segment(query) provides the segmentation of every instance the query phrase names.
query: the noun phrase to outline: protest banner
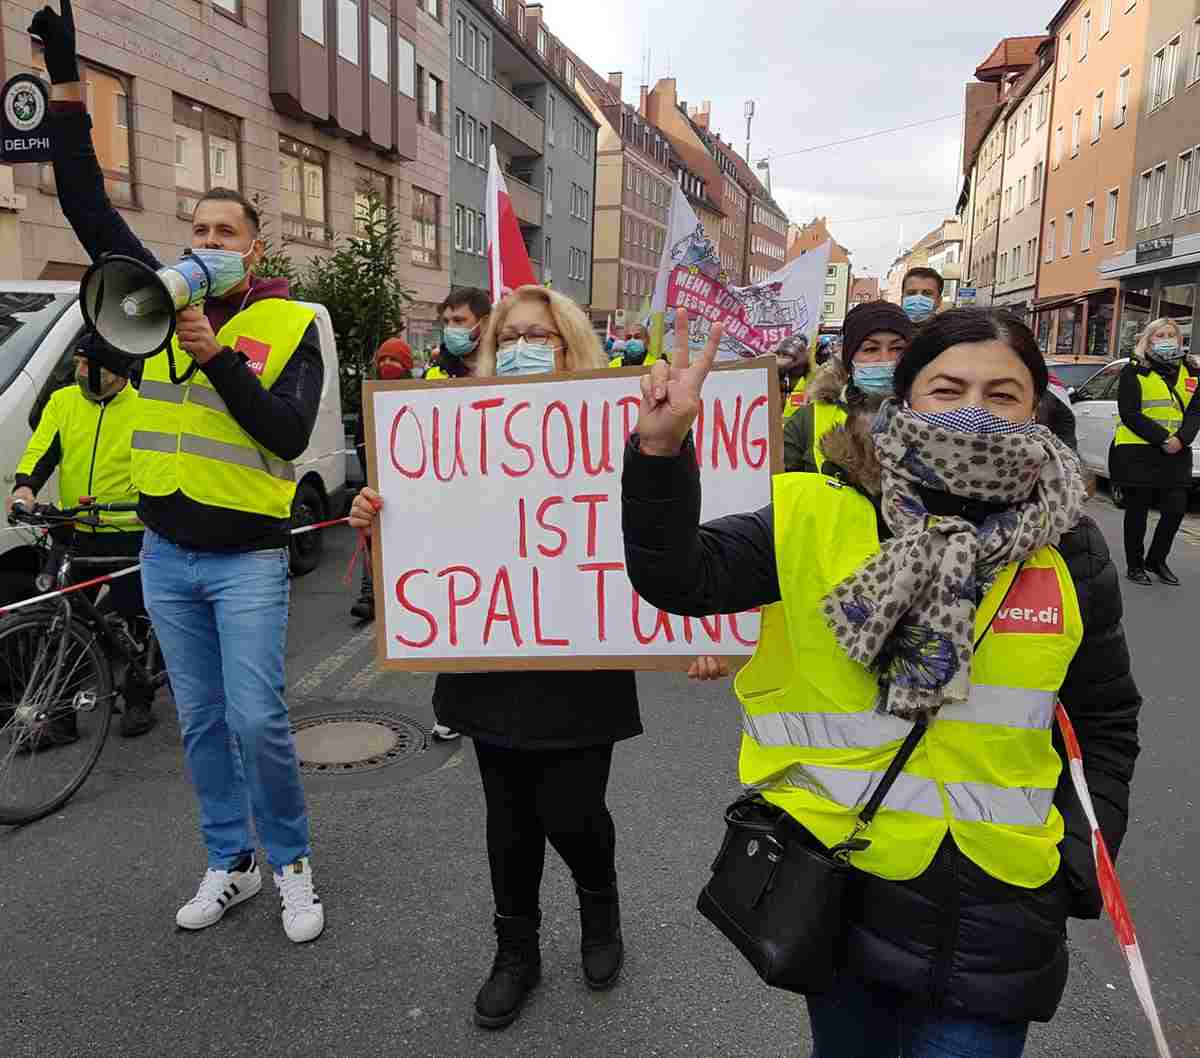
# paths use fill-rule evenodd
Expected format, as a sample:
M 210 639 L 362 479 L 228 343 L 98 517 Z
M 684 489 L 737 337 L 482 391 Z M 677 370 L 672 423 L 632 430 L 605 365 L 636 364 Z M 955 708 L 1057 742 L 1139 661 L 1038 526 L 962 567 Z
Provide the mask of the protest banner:
M 626 575 L 621 520 L 621 475 L 625 445 L 636 424 L 640 402 L 640 368 L 550 376 L 369 383 L 364 387 L 369 478 L 384 500 L 372 547 L 377 605 L 377 658 L 383 667 L 416 671 L 483 671 L 503 669 L 684 669 L 697 654 L 711 654 L 742 662 L 752 653 L 758 634 L 758 613 L 692 618 L 667 615 L 637 597 Z M 771 501 L 771 476 L 782 464 L 779 400 L 774 360 L 719 367 L 709 374 L 693 435 L 703 487 L 703 519 L 759 509 Z
M 724 322 L 726 332 L 719 349 L 720 360 L 737 360 L 772 353 L 788 336 L 803 334 L 815 341 L 831 243 L 826 244 L 793 260 L 762 282 L 745 287 L 735 286 L 721 263 L 718 252 L 679 186 L 674 186 L 669 229 L 660 260 L 652 303 L 652 318 L 667 332 L 672 331 L 675 309 L 686 308 L 690 316 L 689 339 L 692 348 L 702 348 L 713 323 Z

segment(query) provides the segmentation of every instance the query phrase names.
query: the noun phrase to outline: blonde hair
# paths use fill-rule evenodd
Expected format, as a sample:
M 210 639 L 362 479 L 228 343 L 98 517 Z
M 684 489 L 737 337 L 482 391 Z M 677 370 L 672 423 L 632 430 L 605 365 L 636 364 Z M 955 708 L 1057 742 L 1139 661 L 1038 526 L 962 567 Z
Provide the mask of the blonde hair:
M 474 374 L 478 377 L 494 376 L 496 372 L 496 353 L 499 335 L 511 310 L 521 301 L 538 301 L 545 305 L 564 344 L 564 361 L 566 372 L 572 372 L 607 368 L 608 360 L 587 316 L 574 302 L 559 292 L 537 285 L 530 284 L 519 288 L 504 298 L 492 311 L 486 331 L 481 341 Z
M 1167 317 L 1162 317 L 1147 324 L 1139 334 L 1134 350 L 1134 358 L 1143 362 L 1147 360 L 1151 335 L 1160 328 L 1169 327 L 1175 331 L 1177 340 L 1182 341 L 1182 332 L 1177 321 Z

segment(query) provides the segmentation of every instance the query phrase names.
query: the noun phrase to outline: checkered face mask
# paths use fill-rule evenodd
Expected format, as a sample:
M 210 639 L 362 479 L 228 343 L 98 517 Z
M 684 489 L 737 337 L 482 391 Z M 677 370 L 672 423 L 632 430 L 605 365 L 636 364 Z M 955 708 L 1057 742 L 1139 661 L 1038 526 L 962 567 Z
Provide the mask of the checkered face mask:
M 1037 424 L 1033 417 L 1019 423 L 997 416 L 988 410 L 978 406 L 969 406 L 950 411 L 938 412 L 920 412 L 909 410 L 917 419 L 934 426 L 949 430 L 987 435 L 1028 433 Z

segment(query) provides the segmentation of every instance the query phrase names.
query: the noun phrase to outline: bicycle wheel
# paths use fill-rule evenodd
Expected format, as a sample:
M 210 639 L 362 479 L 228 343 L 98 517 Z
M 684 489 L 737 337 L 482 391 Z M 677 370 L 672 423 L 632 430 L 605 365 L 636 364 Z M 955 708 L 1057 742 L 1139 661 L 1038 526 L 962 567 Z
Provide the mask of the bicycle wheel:
M 38 612 L 13 615 L 0 621 L 0 824 L 15 825 L 36 821 L 59 808 L 78 790 L 96 763 L 108 733 L 113 707 L 112 678 L 109 662 L 95 634 L 79 621 L 65 620 L 61 612 Z

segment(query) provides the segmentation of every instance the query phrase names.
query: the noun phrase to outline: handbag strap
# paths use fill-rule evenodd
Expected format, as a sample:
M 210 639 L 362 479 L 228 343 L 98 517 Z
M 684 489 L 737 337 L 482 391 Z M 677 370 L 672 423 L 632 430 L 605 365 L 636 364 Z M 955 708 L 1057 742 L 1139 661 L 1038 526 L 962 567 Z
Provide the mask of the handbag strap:
M 912 729 L 892 759 L 883 777 L 858 815 L 859 822 L 856 828 L 856 832 L 866 827 L 873 819 L 886 795 L 907 763 L 927 729 L 928 721 L 923 715 L 914 720 Z

